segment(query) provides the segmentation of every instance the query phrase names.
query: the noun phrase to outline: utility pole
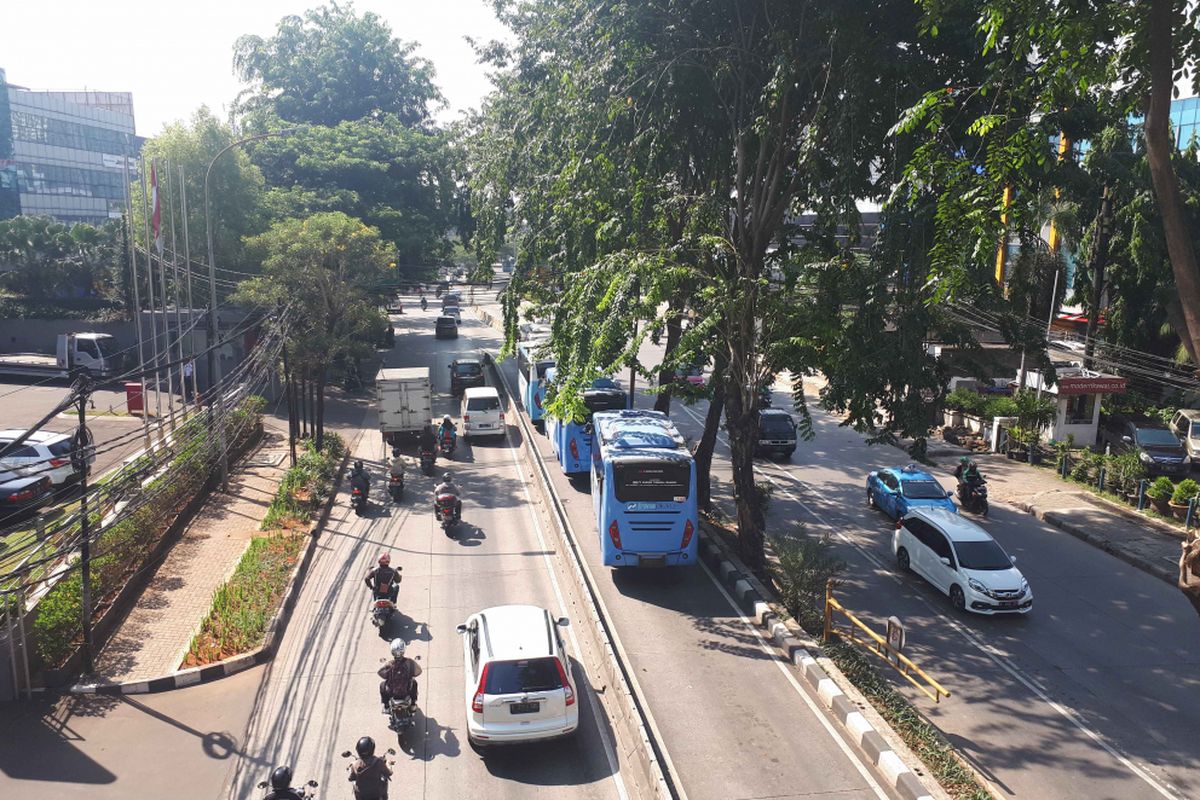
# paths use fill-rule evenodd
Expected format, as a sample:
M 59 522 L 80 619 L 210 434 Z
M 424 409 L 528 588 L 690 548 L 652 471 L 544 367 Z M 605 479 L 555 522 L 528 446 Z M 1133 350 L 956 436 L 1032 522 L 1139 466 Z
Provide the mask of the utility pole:
M 183 166 L 179 166 L 180 193 L 181 198 L 186 280 L 187 284 L 186 293 L 188 308 L 189 333 L 188 338 L 189 345 L 188 352 L 191 359 L 192 370 L 191 379 L 191 396 L 198 409 L 198 378 L 195 368 L 195 329 L 192 277 L 192 265 L 190 254 L 186 184 Z
M 1098 322 L 1105 281 L 1104 276 L 1108 253 L 1108 242 L 1111 230 L 1112 202 L 1110 187 L 1106 184 L 1103 190 L 1100 208 L 1097 215 L 1096 233 L 1090 255 L 1088 266 L 1092 279 L 1092 285 L 1089 300 L 1087 325 L 1085 331 L 1085 351 L 1083 364 L 1086 369 L 1094 369 L 1093 358 L 1095 347 L 1095 338 L 1098 332 Z
M 135 326 L 137 341 L 139 382 L 141 387 L 143 433 L 145 449 L 149 452 L 151 444 L 146 393 L 144 343 L 139 285 L 136 260 L 136 232 L 134 228 L 128 163 L 129 157 L 124 155 L 123 160 L 125 202 L 129 244 L 130 271 L 132 283 Z
M 90 528 L 88 497 L 88 460 L 89 438 L 86 425 L 86 408 L 94 387 L 91 379 L 86 370 L 81 370 L 76 373 L 74 392 L 78 415 L 78 426 L 71 455 L 75 468 L 80 476 L 81 573 L 81 618 L 83 637 L 83 674 L 94 674 L 93 646 L 91 620 L 91 569 Z
M 162 419 L 160 361 L 159 353 L 157 315 L 155 308 L 152 250 L 153 246 L 150 228 L 150 218 L 151 214 L 146 186 L 145 173 L 145 162 L 143 157 L 141 164 L 140 177 L 143 197 L 144 217 L 144 231 L 146 247 L 148 286 L 151 317 L 150 321 L 154 367 L 154 380 L 156 404 L 156 424 L 158 426 L 160 442 L 163 435 L 161 424 Z M 144 400 L 144 408 L 148 409 L 148 405 Z

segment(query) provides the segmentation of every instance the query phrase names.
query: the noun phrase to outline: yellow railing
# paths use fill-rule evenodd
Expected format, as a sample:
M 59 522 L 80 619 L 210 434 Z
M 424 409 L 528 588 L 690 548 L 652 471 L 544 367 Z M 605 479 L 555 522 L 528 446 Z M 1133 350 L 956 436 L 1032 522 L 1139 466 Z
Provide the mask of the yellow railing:
M 827 582 L 824 612 L 824 624 L 823 641 L 828 641 L 835 635 L 845 635 L 849 640 L 876 655 L 899 673 L 914 686 L 936 702 L 940 702 L 941 697 L 950 697 L 950 692 L 903 654 L 885 638 L 873 630 L 844 607 L 833 595 L 833 580 Z M 834 620 L 834 611 L 839 612 L 849 620 L 850 625 L 838 626 Z M 859 637 L 858 630 L 867 635 L 866 639 Z

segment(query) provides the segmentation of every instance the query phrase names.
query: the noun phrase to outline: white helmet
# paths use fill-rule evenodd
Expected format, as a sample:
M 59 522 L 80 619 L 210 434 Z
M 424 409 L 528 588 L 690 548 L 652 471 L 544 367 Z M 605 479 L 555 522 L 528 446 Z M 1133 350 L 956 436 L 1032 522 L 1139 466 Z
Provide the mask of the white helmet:
M 390 648 L 391 653 L 394 658 L 400 658 L 404 656 L 406 649 L 406 642 L 402 639 L 398 638 L 391 641 Z

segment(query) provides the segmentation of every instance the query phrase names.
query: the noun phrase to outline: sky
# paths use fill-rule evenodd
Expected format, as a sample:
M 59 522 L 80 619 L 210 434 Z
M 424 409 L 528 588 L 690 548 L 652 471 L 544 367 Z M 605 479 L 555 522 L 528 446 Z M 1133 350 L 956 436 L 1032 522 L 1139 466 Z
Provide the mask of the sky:
M 207 105 L 221 118 L 226 118 L 230 104 L 242 87 L 232 72 L 233 43 L 242 34 L 272 35 L 280 18 L 320 5 L 319 0 L 56 0 L 3 0 L 4 37 L 0 37 L 0 67 L 5 69 L 8 82 L 32 89 L 132 91 L 137 134 L 152 137 L 167 123 L 188 118 L 199 105 Z M 505 37 L 506 31 L 483 0 L 360 0 L 353 5 L 359 13 L 373 11 L 385 20 L 399 39 L 418 42 L 418 54 L 435 64 L 436 82 L 449 104 L 437 117 L 444 122 L 457 118 L 464 109 L 476 107 L 492 86 L 464 37 L 485 41 Z

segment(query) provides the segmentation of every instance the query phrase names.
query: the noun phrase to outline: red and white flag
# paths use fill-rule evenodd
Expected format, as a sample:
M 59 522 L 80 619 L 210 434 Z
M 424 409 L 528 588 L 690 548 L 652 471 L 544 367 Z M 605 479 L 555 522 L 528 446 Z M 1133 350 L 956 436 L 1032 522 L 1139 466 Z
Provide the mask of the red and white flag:
M 152 226 L 152 231 L 156 248 L 161 256 L 164 249 L 164 242 L 161 229 L 161 213 L 157 182 L 157 178 L 156 167 L 152 161 L 151 174 Z

